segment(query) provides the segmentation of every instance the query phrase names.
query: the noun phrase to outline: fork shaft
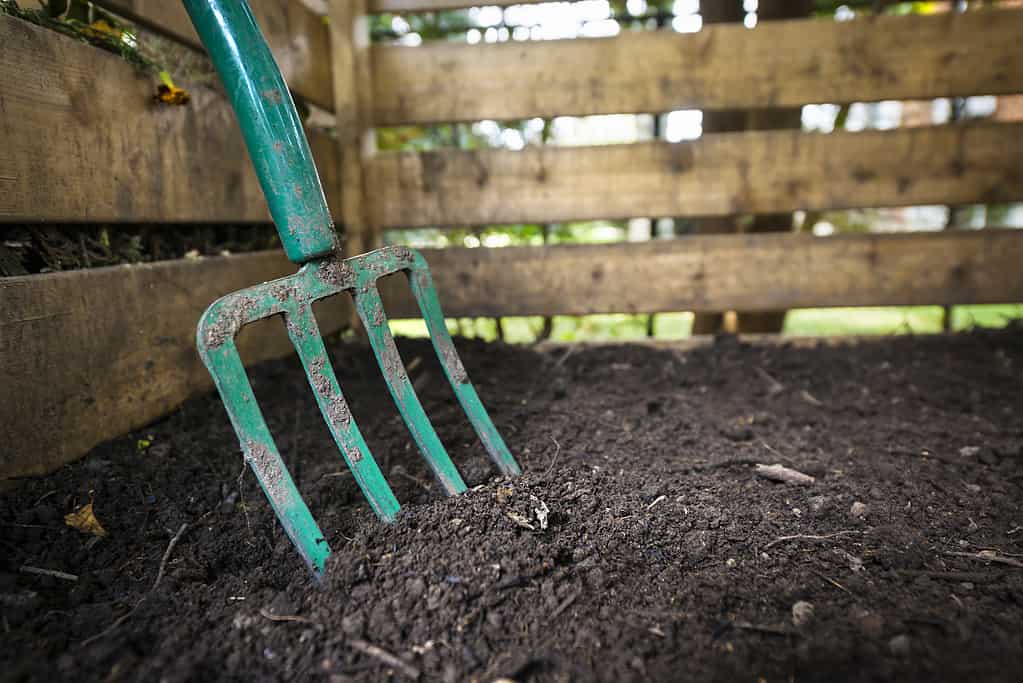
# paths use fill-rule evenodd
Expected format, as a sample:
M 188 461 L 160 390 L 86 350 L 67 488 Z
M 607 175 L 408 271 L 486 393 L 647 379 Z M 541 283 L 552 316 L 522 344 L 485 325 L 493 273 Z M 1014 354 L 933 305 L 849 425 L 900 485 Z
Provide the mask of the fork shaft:
M 246 1 L 242 0 L 183 0 L 197 32 L 217 71 L 230 98 L 282 244 L 289 259 L 300 264 L 331 253 L 337 245 L 331 218 L 305 135 L 290 93 Z

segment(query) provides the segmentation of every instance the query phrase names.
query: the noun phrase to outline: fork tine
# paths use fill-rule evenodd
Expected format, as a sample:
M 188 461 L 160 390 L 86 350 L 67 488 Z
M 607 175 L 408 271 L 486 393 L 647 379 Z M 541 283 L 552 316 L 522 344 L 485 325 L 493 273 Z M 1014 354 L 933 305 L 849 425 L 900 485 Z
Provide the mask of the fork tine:
M 463 492 L 467 488 L 431 424 L 415 392 L 391 334 L 381 298 L 375 284 L 370 283 L 355 291 L 354 298 L 356 310 L 367 332 L 369 340 L 390 392 L 410 432 L 434 473 L 449 496 Z
M 339 449 L 374 512 L 384 521 L 393 521 L 400 508 L 398 502 L 379 469 L 350 411 L 330 362 L 320 331 L 310 306 L 304 302 L 286 311 L 287 331 L 298 353 L 322 414 Z
M 323 535 L 298 491 L 284 464 L 257 402 L 235 344 L 232 340 L 226 340 L 214 349 L 200 344 L 204 357 L 241 444 L 245 459 L 252 469 L 285 531 L 309 567 L 318 577 L 322 574 L 330 549 Z M 204 330 L 200 326 L 200 340 Z
M 513 476 L 521 474 L 521 469 L 509 450 L 482 403 L 462 364 L 446 325 L 430 272 L 423 257 L 417 252 L 410 250 L 413 255 L 413 267 L 407 273 L 410 284 L 428 329 L 435 350 L 447 377 L 459 401 L 491 459 L 503 474 Z

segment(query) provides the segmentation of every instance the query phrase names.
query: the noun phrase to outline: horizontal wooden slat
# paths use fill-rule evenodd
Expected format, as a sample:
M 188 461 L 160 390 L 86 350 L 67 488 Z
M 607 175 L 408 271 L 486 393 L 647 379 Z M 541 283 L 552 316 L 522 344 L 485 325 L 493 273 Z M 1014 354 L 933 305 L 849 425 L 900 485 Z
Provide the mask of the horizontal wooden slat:
M 3 46 L 0 78 L 0 221 L 219 222 L 268 222 L 268 210 L 229 103 L 217 92 L 202 87 L 192 90 L 192 103 L 182 107 L 154 104 L 155 80 L 141 74 L 115 55 L 8 16 L 0 15 L 0 42 Z M 336 141 L 320 134 L 310 134 L 310 141 L 332 210 L 339 210 Z
M 985 230 L 975 231 L 826 237 L 780 234 L 690 236 L 674 240 L 624 244 L 425 250 L 446 316 L 491 316 L 741 310 L 764 311 L 809 307 L 1003 303 L 1023 302 L 1023 230 Z M 402 283 L 384 280 L 387 309 L 392 318 L 419 316 Z
M 311 102 L 328 110 L 333 110 L 333 103 L 328 30 L 322 16 L 315 14 L 297 0 L 250 0 L 250 6 L 291 90 Z M 95 0 L 96 4 L 152 30 L 201 50 L 201 43 L 180 0 Z
M 669 241 L 633 244 L 528 248 L 425 250 L 447 316 L 543 315 L 726 309 L 769 310 L 798 307 L 835 306 L 1001 303 L 1023 301 L 1023 231 L 986 230 L 902 235 L 862 235 L 825 238 L 791 235 L 738 235 L 698 236 Z M 194 329 L 201 312 L 217 296 L 293 270 L 276 251 L 255 254 L 0 279 L 0 373 L 8 400 L 0 401 L 0 478 L 44 473 L 74 459 L 99 442 L 142 426 L 173 408 L 190 395 L 210 388 L 210 381 L 194 350 Z M 291 354 L 291 346 L 276 320 L 245 329 L 238 342 L 244 358 L 251 362 Z M 392 319 L 419 316 L 401 278 L 386 278 L 382 287 Z M 336 331 L 349 312 L 344 299 L 325 302 L 317 312 L 324 332 Z
M 764 131 L 707 135 L 695 142 L 573 147 L 530 147 L 522 151 L 493 150 L 379 154 L 369 162 L 369 196 L 375 224 L 387 228 L 629 218 L 636 216 L 697 216 L 929 204 L 988 203 L 1023 199 L 1023 123 L 989 123 L 867 132 L 822 134 L 793 131 Z
M 73 460 L 98 443 L 144 425 L 176 407 L 190 395 L 213 386 L 193 344 L 197 322 L 205 307 L 222 294 L 295 271 L 279 251 L 246 255 L 149 264 L 0 279 L 0 375 L 3 387 L 0 410 L 0 478 L 45 473 Z M 275 358 L 293 352 L 282 323 L 276 320 L 247 327 L 239 337 L 239 347 L 246 363 Z M 327 332 L 337 330 L 348 317 L 347 305 L 333 300 L 319 309 L 321 327 Z
M 483 6 L 494 6 L 505 7 L 514 5 L 537 4 L 548 0 L 369 0 L 369 11 L 373 13 L 393 12 L 393 13 L 430 11 L 460 9 Z
M 470 45 L 436 41 L 417 47 L 378 45 L 373 50 L 374 118 L 376 125 L 577 115 L 670 111 L 679 109 L 762 108 L 831 102 L 836 103 L 1023 92 L 1023 54 L 1018 41 L 1023 32 L 1023 10 L 988 10 L 928 16 L 889 16 L 841 22 L 818 19 L 764 22 L 753 30 L 731 24 L 708 26 L 698 33 L 630 32 L 608 38 Z

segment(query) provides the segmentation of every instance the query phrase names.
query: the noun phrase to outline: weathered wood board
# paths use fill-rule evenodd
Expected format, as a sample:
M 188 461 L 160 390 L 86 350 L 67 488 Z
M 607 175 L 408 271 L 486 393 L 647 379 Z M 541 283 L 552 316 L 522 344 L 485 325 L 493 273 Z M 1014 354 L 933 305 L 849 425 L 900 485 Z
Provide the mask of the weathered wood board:
M 333 71 L 339 152 L 339 182 L 341 202 L 341 218 L 346 230 L 345 253 L 351 255 L 363 253 L 373 248 L 378 232 L 373 229 L 365 202 L 365 161 L 375 148 L 375 141 L 368 117 L 368 104 L 371 97 L 368 65 L 370 37 L 368 24 L 360 19 L 366 14 L 365 0 L 333 0 L 330 4 L 331 28 L 331 44 L 336 67 Z
M 694 142 L 570 147 L 527 147 L 524 151 L 493 150 L 379 154 L 368 162 L 368 183 L 374 223 L 383 229 L 416 227 L 629 218 L 637 216 L 703 216 L 869 207 L 999 202 L 1023 199 L 1023 123 L 983 123 L 893 130 L 827 134 L 792 131 L 762 131 L 707 135 Z
M 170 106 L 154 103 L 155 78 L 142 75 L 115 55 L 11 17 L 0 14 L 0 44 L 4 45 L 0 68 L 0 222 L 268 222 L 268 210 L 230 105 L 221 94 L 205 87 L 192 90 L 192 102 L 186 106 Z M 321 134 L 309 134 L 310 144 L 323 177 L 328 202 L 335 214 L 339 209 L 336 142 Z
M 291 91 L 326 110 L 333 110 L 330 49 L 327 26 L 323 17 L 312 12 L 298 0 L 250 0 L 249 4 Z M 201 43 L 180 0 L 96 0 L 96 4 L 154 31 L 201 50 Z
M 749 109 L 803 105 L 1023 92 L 1023 58 L 1018 39 L 1023 33 L 1023 10 L 985 10 L 927 16 L 886 16 L 842 22 L 818 19 L 763 22 L 751 31 L 739 24 L 708 25 L 698 33 L 624 32 L 616 37 L 471 45 L 437 41 L 415 47 L 376 45 L 373 50 L 373 118 L 376 125 L 667 111 L 682 109 Z
M 491 248 L 454 248 L 424 251 L 436 283 L 445 315 L 452 317 L 618 313 L 652 313 L 672 311 L 782 310 L 791 308 L 1000 303 L 1023 302 L 1023 230 L 989 230 L 930 233 L 849 235 L 822 238 L 795 234 L 705 235 L 642 243 Z M 382 281 L 390 317 L 419 317 L 418 309 L 406 293 L 402 277 Z
M 448 316 L 542 315 L 727 309 L 762 310 L 822 306 L 1000 303 L 1023 301 L 1023 230 L 816 237 L 792 235 L 712 235 L 649 243 L 584 246 L 425 250 Z M 42 474 L 78 457 L 96 444 L 150 422 L 211 384 L 194 348 L 194 328 L 203 309 L 220 295 L 294 270 L 276 251 L 255 254 L 0 279 L 0 370 L 6 395 L 19 398 L 0 402 L 0 478 Z M 292 349 L 278 320 L 245 329 L 239 341 L 244 360 L 251 362 L 287 355 Z M 420 316 L 402 277 L 381 281 L 389 313 L 393 319 Z M 338 329 L 350 314 L 350 306 L 343 296 L 322 305 L 319 325 L 326 333 Z
M 277 251 L 235 256 L 165 262 L 0 279 L 0 373 L 3 388 L 0 409 L 0 479 L 46 473 L 84 454 L 96 444 L 144 425 L 175 408 L 189 396 L 213 386 L 195 348 L 195 331 L 200 315 L 219 295 L 293 272 L 295 268 Z M 293 351 L 282 322 L 276 319 L 246 328 L 239 337 L 239 348 L 246 364 L 283 356 Z M 348 317 L 350 307 L 338 297 L 320 307 L 320 328 L 326 333 L 338 330 Z

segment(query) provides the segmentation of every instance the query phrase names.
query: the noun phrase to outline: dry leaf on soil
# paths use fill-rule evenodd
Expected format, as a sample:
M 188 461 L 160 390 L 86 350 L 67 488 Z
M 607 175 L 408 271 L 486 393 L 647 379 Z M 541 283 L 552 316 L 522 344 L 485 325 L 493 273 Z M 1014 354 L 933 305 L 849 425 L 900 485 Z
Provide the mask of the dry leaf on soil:
M 95 515 L 92 501 L 77 510 L 65 516 L 65 523 L 81 532 L 91 534 L 100 537 L 106 536 L 107 533 L 98 520 Z

